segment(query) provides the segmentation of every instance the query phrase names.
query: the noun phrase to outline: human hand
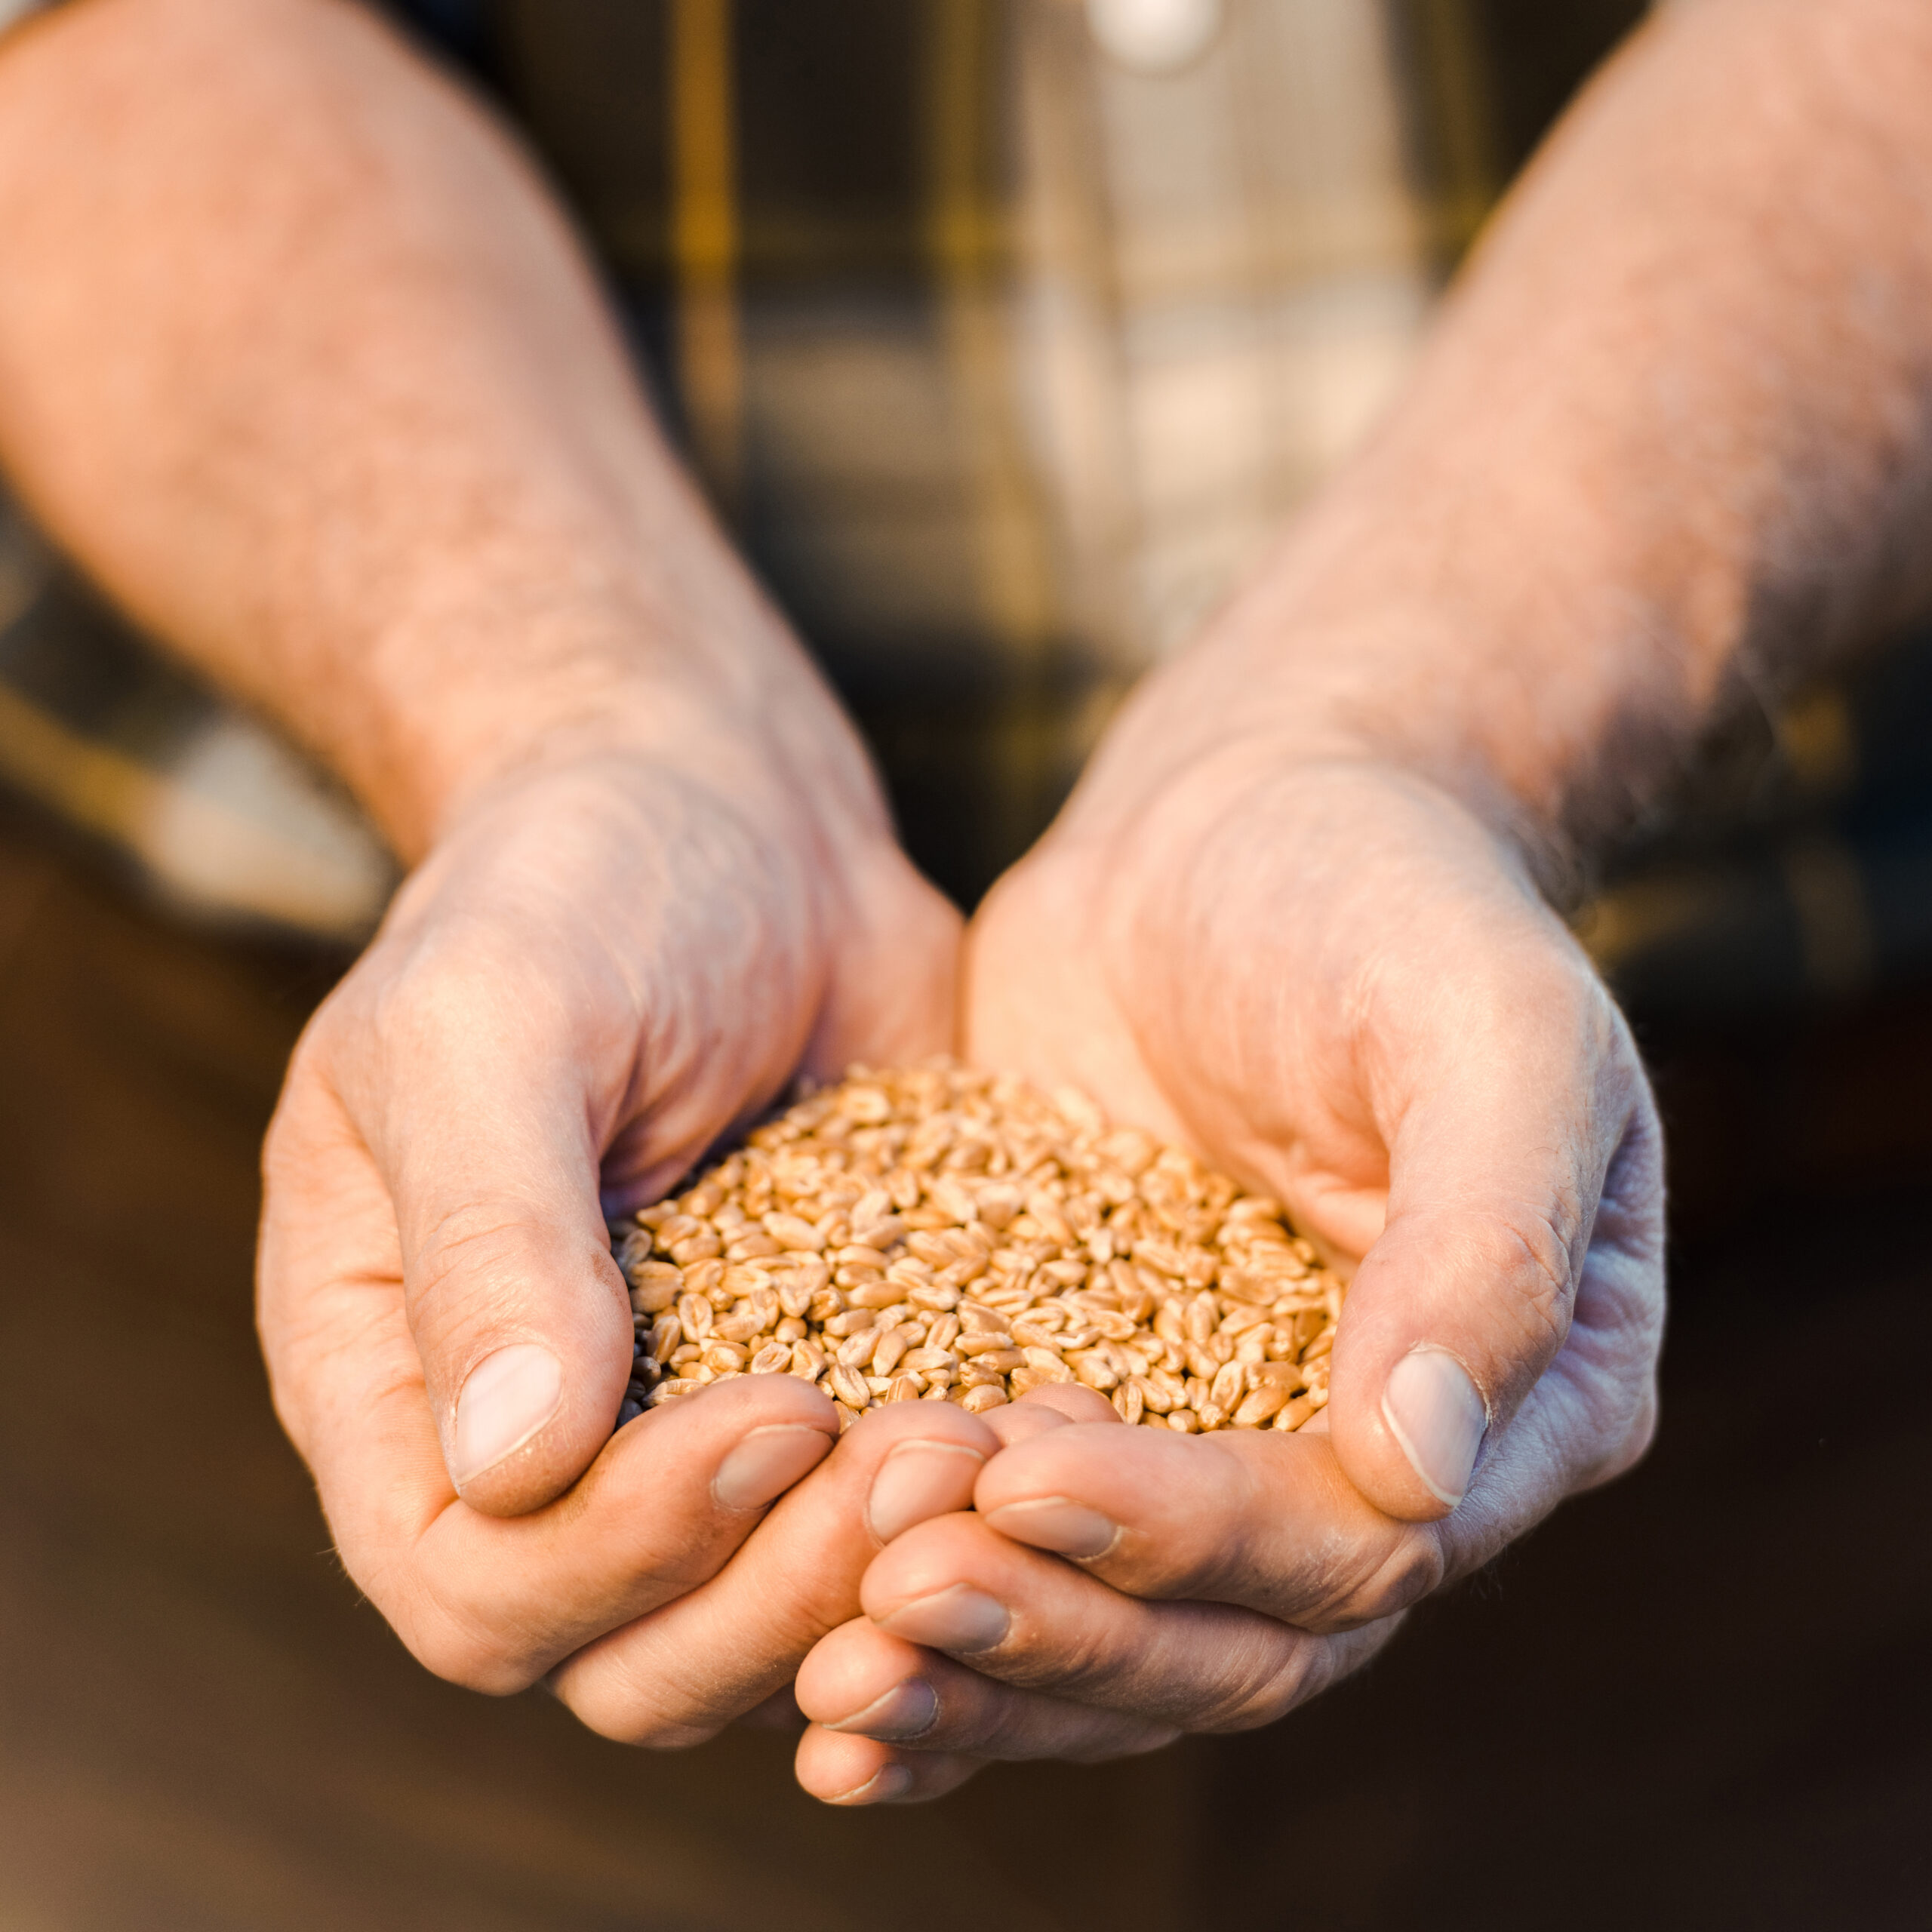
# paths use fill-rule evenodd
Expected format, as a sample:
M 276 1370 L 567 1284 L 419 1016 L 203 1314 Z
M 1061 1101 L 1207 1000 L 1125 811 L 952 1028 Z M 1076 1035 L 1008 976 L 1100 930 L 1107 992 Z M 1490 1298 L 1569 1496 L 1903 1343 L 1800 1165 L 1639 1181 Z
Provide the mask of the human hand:
M 1241 1728 L 1278 1717 L 1370 1655 L 1410 1604 L 1483 1561 L 1568 1494 L 1628 1467 L 1650 1438 L 1663 1306 L 1660 1143 L 1654 1109 L 1626 1026 L 1510 845 L 1442 789 L 1369 755 L 1309 755 L 1235 731 L 1202 755 L 1162 758 L 1149 721 L 1173 737 L 1175 694 L 1155 685 L 1102 757 L 1060 826 L 996 890 L 971 936 L 967 1051 L 974 1060 L 1082 1088 L 1113 1116 L 1178 1140 L 1287 1204 L 1297 1223 L 1355 1272 L 1324 1412 L 1298 1433 L 1226 1432 L 1192 1439 L 1118 1424 L 1099 1398 L 995 1458 L 976 1486 L 976 1509 L 912 1529 L 867 1571 L 863 1620 L 828 1637 L 801 1672 L 800 1704 L 821 1725 L 801 1747 L 800 1777 L 815 1792 L 921 1798 L 950 1787 L 987 1756 L 1090 1756 L 1150 1746 L 1180 1730 Z
M 776 1603 L 742 1596 L 746 1575 L 782 1576 L 785 1536 L 743 1546 L 766 1505 L 826 1457 L 837 1434 L 832 1404 L 796 1378 L 761 1376 L 640 1419 L 611 1438 L 632 1356 L 632 1319 L 605 1220 L 651 1198 L 801 1069 L 830 1073 L 855 1055 L 901 1060 L 948 1043 L 957 918 L 899 854 L 879 814 L 842 810 L 832 779 L 795 784 L 757 748 L 688 732 L 675 749 L 612 747 L 528 764 L 469 800 L 405 886 L 371 949 L 318 1014 L 297 1051 L 267 1146 L 259 1315 L 278 1413 L 312 1471 L 344 1565 L 420 1658 L 441 1674 L 493 1691 L 522 1687 L 593 1641 L 678 1598 L 708 1617 L 705 1667 L 626 1718 L 632 1735 L 681 1739 L 715 1727 L 786 1681 L 802 1648 Z M 812 1524 L 822 1589 L 851 1593 L 872 1542 L 838 1506 L 872 1438 L 832 1460 L 787 1525 Z M 721 1615 L 721 1592 L 747 1607 Z

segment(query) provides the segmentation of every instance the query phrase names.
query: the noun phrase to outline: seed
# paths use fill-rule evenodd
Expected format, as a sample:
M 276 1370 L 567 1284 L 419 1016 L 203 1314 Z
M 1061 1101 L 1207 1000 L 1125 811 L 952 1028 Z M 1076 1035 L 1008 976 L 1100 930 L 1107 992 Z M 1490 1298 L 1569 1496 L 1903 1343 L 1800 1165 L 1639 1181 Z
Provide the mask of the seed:
M 856 1411 L 862 1411 L 869 1404 L 871 1392 L 863 1375 L 856 1367 L 841 1363 L 830 1368 L 825 1380 L 834 1397 Z
M 700 1262 L 681 1270 L 685 1291 L 708 1296 L 721 1284 L 726 1264 L 723 1261 L 713 1259 Z
M 1081 1383 L 1104 1392 L 1114 1388 L 1120 1380 L 1118 1374 L 1107 1359 L 1096 1351 L 1083 1351 L 1072 1358 L 1072 1366 Z
M 762 1217 L 765 1231 L 781 1249 L 817 1252 L 826 1245 L 824 1235 L 812 1223 L 793 1214 L 768 1213 Z
M 1177 1406 L 1174 1398 L 1165 1388 L 1149 1377 L 1136 1377 L 1131 1385 L 1139 1395 L 1144 1408 L 1158 1416 L 1164 1417 Z
M 881 1338 L 877 1329 L 868 1327 L 841 1341 L 836 1351 L 835 1361 L 844 1367 L 863 1369 L 869 1364 Z
M 1297 1429 L 1324 1407 L 1345 1286 L 1287 1223 L 1279 1203 L 1247 1195 L 1186 1153 L 1130 1128 L 1110 1131 L 1089 1102 L 936 1060 L 899 1071 L 860 1069 L 768 1121 L 677 1198 L 645 1211 L 614 1237 L 629 1289 L 637 1348 L 623 1412 L 685 1398 L 715 1380 L 786 1372 L 826 1386 L 846 1425 L 881 1401 L 951 1400 L 977 1414 L 1035 1388 L 1078 1381 L 1106 1395 L 1124 1423 L 1194 1432 L 1223 1428 Z
M 647 1260 L 633 1267 L 629 1274 L 632 1307 L 639 1312 L 656 1315 L 669 1308 L 683 1287 L 683 1271 L 669 1263 Z
M 1220 1368 L 1212 1379 L 1210 1398 L 1215 1407 L 1230 1412 L 1238 1407 L 1246 1386 L 1243 1365 L 1232 1361 Z
M 1272 1417 L 1287 1405 L 1291 1399 L 1288 1389 L 1278 1382 L 1264 1382 L 1259 1384 L 1241 1401 L 1233 1414 L 1233 1426 L 1242 1429 L 1254 1428 Z
M 1002 1330 L 985 1330 L 964 1333 L 958 1337 L 955 1345 L 957 1352 L 964 1356 L 971 1357 L 1011 1350 L 1013 1338 Z

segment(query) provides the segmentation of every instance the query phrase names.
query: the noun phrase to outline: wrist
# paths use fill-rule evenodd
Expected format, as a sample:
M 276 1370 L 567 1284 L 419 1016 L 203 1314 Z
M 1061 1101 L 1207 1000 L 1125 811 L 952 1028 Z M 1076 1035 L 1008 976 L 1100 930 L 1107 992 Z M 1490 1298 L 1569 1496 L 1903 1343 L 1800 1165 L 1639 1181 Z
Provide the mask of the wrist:
M 1656 666 L 1669 649 L 1627 599 L 1551 591 L 1515 607 L 1445 571 L 1420 595 L 1402 581 L 1417 571 L 1323 546 L 1313 530 L 1289 546 L 1183 653 L 1152 675 L 1124 711 L 1095 765 L 1094 801 L 1145 798 L 1150 787 L 1187 771 L 1370 764 L 1401 771 L 1446 795 L 1514 848 L 1544 894 L 1561 906 L 1575 903 L 1593 866 L 1682 761 L 1686 721 L 1708 708 L 1684 696 L 1679 677 Z
M 325 755 L 359 795 L 404 859 L 412 863 L 509 786 L 561 770 L 608 762 L 653 768 L 717 793 L 748 817 L 840 838 L 891 836 L 890 821 L 864 750 L 834 697 L 783 627 L 762 611 L 730 628 L 690 622 L 702 644 L 678 639 L 668 625 L 633 610 L 601 614 L 576 610 L 551 624 L 537 615 L 516 624 L 515 636 L 492 639 L 488 625 L 466 619 L 410 626 L 382 641 L 352 688 L 358 712 L 316 732 Z

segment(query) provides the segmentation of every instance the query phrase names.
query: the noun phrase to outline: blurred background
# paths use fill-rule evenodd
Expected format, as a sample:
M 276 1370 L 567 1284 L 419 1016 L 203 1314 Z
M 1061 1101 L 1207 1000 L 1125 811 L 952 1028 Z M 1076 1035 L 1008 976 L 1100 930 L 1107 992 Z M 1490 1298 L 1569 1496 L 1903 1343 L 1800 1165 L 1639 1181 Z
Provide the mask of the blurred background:
M 12 515 L 0 521 L 0 1918 L 22 1926 L 1043 1927 L 1501 1927 L 1924 1924 L 1932 1875 L 1913 1826 L 1932 1789 L 1919 1647 L 1932 1633 L 1932 1585 L 1909 1527 L 1932 1458 L 1925 1218 L 1932 1136 L 1932 639 L 1880 640 L 1855 674 L 1729 725 L 1669 810 L 1613 860 L 1578 922 L 1645 1042 L 1672 1130 L 1675 1308 L 1660 1447 L 1634 1478 L 1578 1503 L 1414 1625 L 1367 1675 L 1274 1730 L 1103 1770 L 1003 1769 L 925 1812 L 846 1816 L 797 1797 L 780 1741 L 747 1735 L 661 1761 L 604 1745 L 538 1698 L 498 1706 L 435 1683 L 411 1663 L 335 1569 L 303 1475 L 269 1413 L 248 1303 L 257 1145 L 294 1034 L 380 913 L 394 868 L 354 806 L 276 736 L 152 649 Z M 915 857 L 967 906 L 1048 820 L 1120 693 L 1199 622 L 1393 393 L 1447 275 L 1545 128 L 1644 9 L 1615 0 L 417 0 L 401 22 L 521 126 L 585 228 L 659 404 L 718 506 L 866 728 Z

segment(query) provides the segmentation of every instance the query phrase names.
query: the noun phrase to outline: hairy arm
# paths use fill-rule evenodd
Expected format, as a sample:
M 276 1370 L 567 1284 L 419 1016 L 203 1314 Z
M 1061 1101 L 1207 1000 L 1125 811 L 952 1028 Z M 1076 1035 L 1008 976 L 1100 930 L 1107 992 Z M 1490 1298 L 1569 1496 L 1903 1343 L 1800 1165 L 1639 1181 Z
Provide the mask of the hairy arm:
M 995 1457 L 976 1484 L 976 1514 L 915 1525 L 871 1565 L 865 1620 L 828 1637 L 799 1677 L 808 1789 L 930 1795 L 985 1758 L 1142 1749 L 1172 1729 L 1232 1730 L 1278 1717 L 1361 1662 L 1421 1595 L 1485 1559 L 1569 1494 L 1628 1468 L 1651 1439 L 1663 1308 L 1663 1168 L 1657 1118 L 1627 1026 L 1548 903 L 1633 815 L 1651 808 L 1725 706 L 1805 675 L 1924 598 L 1932 445 L 1932 15 L 1915 0 L 1690 0 L 1657 16 L 1589 89 L 1512 195 L 1452 296 L 1413 381 L 1381 429 L 1205 633 L 1131 700 L 1062 818 L 976 920 L 969 956 L 968 1038 L 977 1057 L 1083 1085 L 1116 1112 L 1181 1137 L 1282 1198 L 1354 1271 L 1325 1408 L 1297 1434 L 1225 1431 L 1196 1441 L 1076 1416 Z M 910 1743 L 874 1713 L 935 1715 Z
M 484 113 L 362 10 L 337 0 L 85 0 L 29 25 L 0 56 L 0 459 L 48 528 L 137 618 L 186 656 L 276 715 L 350 783 L 408 858 L 419 856 L 463 798 L 517 760 L 609 736 L 675 763 L 737 745 L 813 777 L 833 811 L 871 828 L 884 823 L 862 756 L 792 640 L 737 565 L 652 424 L 583 257 L 525 158 Z M 745 761 L 748 791 L 767 775 Z
M 1401 405 L 1177 675 L 1206 686 L 1188 757 L 1239 698 L 1256 731 L 1326 734 L 1389 752 L 1506 821 L 1559 871 L 1651 804 L 1726 705 L 1784 688 L 1918 606 L 1932 584 L 1932 17 L 1911 0 L 1682 0 L 1657 15 L 1593 82 L 1528 170 L 1466 269 Z M 1123 759 L 1152 736 L 1149 706 L 1116 743 Z
M 0 460 L 46 526 L 134 617 L 187 658 L 281 719 L 350 783 L 413 869 L 371 949 L 315 1016 L 295 1055 L 267 1147 L 258 1313 L 278 1409 L 312 1469 L 344 1563 L 421 1657 L 443 1673 L 496 1690 L 520 1687 L 614 1632 L 706 1620 L 703 1678 L 603 1687 L 595 1721 L 618 1734 L 669 1742 L 701 1736 L 783 1687 L 817 1630 L 853 1614 L 867 1537 L 826 1398 L 792 1377 L 763 1377 L 694 1414 L 654 1411 L 614 1434 L 633 1366 L 633 1320 L 604 1217 L 653 1196 L 800 1070 L 912 1057 L 949 1041 L 958 920 L 903 859 L 859 741 L 791 635 L 733 557 L 656 431 L 580 252 L 531 168 L 489 117 L 365 11 L 337 0 L 83 0 L 26 26 L 0 53 Z M 797 1564 L 761 1513 L 825 1459 L 784 1518 L 813 1546 L 824 1604 L 803 1608 L 780 1586 Z

